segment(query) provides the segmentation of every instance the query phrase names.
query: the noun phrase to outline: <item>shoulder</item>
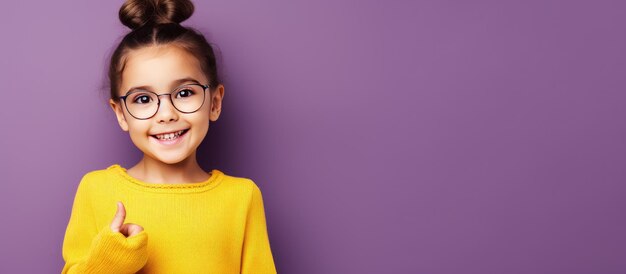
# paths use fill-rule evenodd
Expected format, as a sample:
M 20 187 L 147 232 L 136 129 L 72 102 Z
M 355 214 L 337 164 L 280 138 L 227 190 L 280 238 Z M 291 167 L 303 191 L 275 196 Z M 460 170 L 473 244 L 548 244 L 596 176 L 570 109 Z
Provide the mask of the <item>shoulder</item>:
M 241 194 L 250 197 L 255 196 L 261 196 L 261 191 L 259 187 L 255 182 L 255 181 L 250 178 L 246 177 L 242 177 L 224 174 L 223 171 L 221 175 L 223 177 L 221 181 L 223 186 L 233 191 L 239 192 Z
M 79 184 L 79 188 L 90 189 L 105 182 L 109 181 L 114 171 L 113 171 L 118 165 L 112 165 L 106 168 L 95 170 L 90 171 L 84 174 L 81 179 Z
M 83 175 L 82 181 L 83 180 L 88 181 L 92 181 L 101 179 L 109 177 L 113 174 L 114 170 L 120 166 L 117 165 L 112 165 L 108 167 L 103 169 L 94 170 L 90 171 Z

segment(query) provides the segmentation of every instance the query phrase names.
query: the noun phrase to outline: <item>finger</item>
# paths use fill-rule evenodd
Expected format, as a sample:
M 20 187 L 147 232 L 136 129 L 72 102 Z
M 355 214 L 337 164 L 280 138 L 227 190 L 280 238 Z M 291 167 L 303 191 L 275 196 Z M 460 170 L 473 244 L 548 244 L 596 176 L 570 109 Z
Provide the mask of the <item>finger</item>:
M 128 232 L 129 237 L 137 234 L 144 230 L 143 229 L 142 227 L 138 225 L 133 224 L 127 228 L 129 233 Z
M 119 232 L 123 234 L 124 236 L 129 237 L 130 237 L 143 231 L 143 229 L 140 225 L 129 223 L 124 223 L 120 228 Z
M 124 222 L 126 214 L 124 206 L 122 202 L 118 201 L 117 204 L 117 211 L 115 216 L 111 224 L 111 229 L 116 232 L 119 232 L 121 227 Z
M 129 224 L 124 224 L 119 228 L 119 232 L 125 236 L 128 237 L 129 233 L 128 235 L 129 228 Z

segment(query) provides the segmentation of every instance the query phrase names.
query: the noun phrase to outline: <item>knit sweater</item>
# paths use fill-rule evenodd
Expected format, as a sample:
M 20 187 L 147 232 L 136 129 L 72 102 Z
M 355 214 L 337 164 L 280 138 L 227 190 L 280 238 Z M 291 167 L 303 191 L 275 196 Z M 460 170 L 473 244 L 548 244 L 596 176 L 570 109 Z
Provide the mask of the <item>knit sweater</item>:
M 78 185 L 64 239 L 62 253 L 65 264 L 61 273 L 276 273 L 268 237 L 262 195 L 257 185 L 250 179 L 227 175 L 214 168 L 210 177 L 205 182 L 177 184 L 163 184 L 147 183 L 130 176 L 125 168 L 116 164 L 104 169 L 87 173 Z M 122 201 L 126 211 L 125 223 L 137 224 L 143 227 L 143 231 L 128 238 L 119 232 L 112 232 L 110 225 L 117 210 L 117 201 Z

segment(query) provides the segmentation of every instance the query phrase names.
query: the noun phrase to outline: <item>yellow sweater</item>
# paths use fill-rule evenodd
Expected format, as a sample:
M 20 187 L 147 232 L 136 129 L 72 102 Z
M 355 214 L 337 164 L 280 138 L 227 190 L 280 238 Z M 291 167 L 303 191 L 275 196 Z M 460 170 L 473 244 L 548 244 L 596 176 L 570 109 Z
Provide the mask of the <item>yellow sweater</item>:
M 122 166 L 116 164 L 105 169 L 88 172 L 78 185 L 64 239 L 62 253 L 65 263 L 62 273 L 213 273 L 276 273 L 268 237 L 262 196 L 259 188 L 252 180 L 228 175 L 214 168 L 211 176 L 206 182 L 181 184 L 156 184 L 143 182 L 130 176 Z M 117 201 L 123 202 L 126 212 L 125 223 L 134 223 L 142 226 L 145 230 L 127 239 L 121 232 L 112 232 L 110 225 L 117 210 Z

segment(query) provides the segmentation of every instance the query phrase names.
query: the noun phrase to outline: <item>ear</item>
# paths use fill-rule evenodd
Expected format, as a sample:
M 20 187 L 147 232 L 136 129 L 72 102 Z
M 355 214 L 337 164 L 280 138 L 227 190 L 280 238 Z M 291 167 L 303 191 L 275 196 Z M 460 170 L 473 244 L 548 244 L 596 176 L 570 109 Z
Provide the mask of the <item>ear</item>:
M 116 116 L 119 124 L 122 130 L 124 131 L 128 131 L 128 125 L 125 119 L 125 117 L 122 108 L 121 103 L 122 102 L 118 103 L 112 99 L 109 100 L 110 105 Z
M 211 108 L 209 116 L 211 122 L 212 121 L 216 121 L 219 117 L 221 111 L 222 103 L 224 95 L 224 87 L 221 83 L 212 94 L 211 99 Z

